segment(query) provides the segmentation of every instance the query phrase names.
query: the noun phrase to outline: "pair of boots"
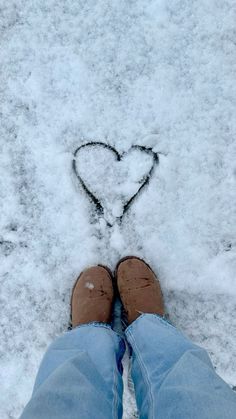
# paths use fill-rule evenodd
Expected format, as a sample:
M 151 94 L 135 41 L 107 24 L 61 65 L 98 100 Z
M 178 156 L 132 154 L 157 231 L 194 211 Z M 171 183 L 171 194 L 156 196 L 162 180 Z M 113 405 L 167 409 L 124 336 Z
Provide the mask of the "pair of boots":
M 81 273 L 74 286 L 71 299 L 71 322 L 73 328 L 82 324 L 86 324 L 92 322 L 110 323 L 112 318 L 112 312 L 114 297 L 117 289 L 127 317 L 128 325 L 135 320 L 143 313 L 150 313 L 164 316 L 164 304 L 159 281 L 149 265 L 139 258 L 133 256 L 129 256 L 120 260 L 117 265 L 113 276 L 111 272 L 107 267 L 100 265 L 89 268 Z

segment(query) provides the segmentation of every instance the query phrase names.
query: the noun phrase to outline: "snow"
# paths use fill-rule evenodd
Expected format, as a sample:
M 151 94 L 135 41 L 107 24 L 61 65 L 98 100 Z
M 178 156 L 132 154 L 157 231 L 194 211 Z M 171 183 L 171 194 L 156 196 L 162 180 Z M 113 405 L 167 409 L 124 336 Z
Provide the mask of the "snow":
M 94 143 L 91 145 L 87 145 L 76 153 L 75 160 L 76 173 L 92 194 L 98 199 L 104 210 L 104 218 L 114 225 L 116 219 L 122 216 L 125 206 L 144 183 L 150 172 L 155 164 L 155 155 L 149 154 L 149 150 L 144 150 L 135 148 L 131 148 L 127 153 L 120 155 L 116 155 L 114 151 L 104 148 L 104 145 Z
M 145 258 L 159 275 L 170 319 L 197 343 L 208 350 L 218 373 L 231 385 L 236 385 L 236 284 L 236 198 L 235 37 L 236 5 L 233 0 L 173 0 L 169 1 L 153 0 L 76 1 L 54 0 L 19 1 L 0 2 L 0 60 L 1 64 L 0 105 L 0 278 L 1 284 L 0 415 L 2 419 L 16 419 L 30 396 L 39 363 L 48 345 L 68 327 L 70 294 L 74 281 L 82 269 L 101 262 L 113 269 L 120 257 L 131 253 Z M 109 227 L 104 219 L 95 217 L 94 208 L 81 188 L 72 170 L 73 153 L 81 145 L 92 140 L 105 142 L 115 148 L 125 158 L 118 164 L 108 152 L 98 150 L 93 154 L 86 151 L 88 164 L 81 167 L 92 187 L 103 199 L 105 213 L 114 226 Z M 120 225 L 116 220 L 127 197 L 132 195 L 140 179 L 138 175 L 148 170 L 148 159 L 131 151 L 131 145 L 150 147 L 159 154 L 159 163 L 148 186 L 133 203 Z M 126 385 L 124 418 L 131 418 L 135 409 L 132 396 Z
M 86 282 L 85 284 L 85 288 L 87 288 L 91 290 L 95 288 L 93 287 L 95 287 L 93 283 L 89 282 Z

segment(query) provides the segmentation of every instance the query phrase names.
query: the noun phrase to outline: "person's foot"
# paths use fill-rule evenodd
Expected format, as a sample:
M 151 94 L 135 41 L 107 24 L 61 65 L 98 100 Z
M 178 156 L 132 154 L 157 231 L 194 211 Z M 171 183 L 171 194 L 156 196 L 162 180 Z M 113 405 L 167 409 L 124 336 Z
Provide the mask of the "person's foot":
M 128 323 L 131 323 L 144 313 L 152 313 L 164 316 L 164 302 L 159 282 L 156 276 L 149 266 L 142 260 L 136 257 L 131 256 L 123 259 L 118 263 L 116 270 L 116 276 L 117 284 L 121 300 L 123 304 L 127 317 Z
M 74 286 L 71 299 L 71 323 L 73 328 L 79 325 L 94 322 L 110 323 L 112 315 L 112 306 L 114 294 L 112 280 L 112 275 L 108 268 L 100 266 L 96 266 L 87 269 L 81 273 Z

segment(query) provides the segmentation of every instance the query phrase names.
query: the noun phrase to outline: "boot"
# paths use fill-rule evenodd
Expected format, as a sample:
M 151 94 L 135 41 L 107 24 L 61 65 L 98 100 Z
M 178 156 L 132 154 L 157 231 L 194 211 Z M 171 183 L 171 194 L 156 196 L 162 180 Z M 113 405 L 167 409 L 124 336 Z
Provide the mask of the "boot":
M 156 276 L 149 266 L 142 260 L 134 256 L 130 256 L 120 260 L 117 266 L 115 275 L 120 296 L 127 318 L 128 324 L 132 323 L 135 320 L 143 313 L 152 313 L 164 316 L 164 302 L 159 282 Z
M 71 300 L 71 324 L 73 328 L 79 325 L 94 322 L 110 323 L 112 315 L 112 306 L 114 294 L 112 280 L 112 275 L 108 268 L 99 265 L 87 269 L 81 273 L 73 288 Z

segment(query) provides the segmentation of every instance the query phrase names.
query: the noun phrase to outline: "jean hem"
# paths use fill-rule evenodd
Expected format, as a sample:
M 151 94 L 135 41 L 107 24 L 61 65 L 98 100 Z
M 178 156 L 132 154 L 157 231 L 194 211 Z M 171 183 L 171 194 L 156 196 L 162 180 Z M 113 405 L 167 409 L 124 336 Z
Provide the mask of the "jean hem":
M 163 325 L 172 327 L 173 328 L 177 330 L 175 326 L 164 316 L 158 314 L 152 313 L 143 313 L 126 328 L 125 333 L 126 334 L 130 334 L 128 333 L 132 330 L 133 326 L 143 318 L 146 317 L 153 317 L 159 320 Z
M 126 347 L 125 346 L 125 342 L 123 337 L 118 333 L 114 330 L 113 331 L 112 325 L 108 323 L 100 322 L 93 321 L 93 322 L 86 323 L 79 325 L 75 327 L 70 330 L 66 331 L 66 333 L 73 333 L 73 332 L 81 329 L 86 327 L 90 329 L 94 328 L 95 327 L 99 328 L 106 329 L 114 333 L 114 335 L 118 338 L 121 343 L 122 341 L 122 346 Z
M 112 328 L 110 324 L 108 323 L 101 322 L 96 321 L 85 323 L 79 325 L 75 327 L 68 331 L 71 331 L 79 329 L 85 327 L 100 327 L 112 330 Z

